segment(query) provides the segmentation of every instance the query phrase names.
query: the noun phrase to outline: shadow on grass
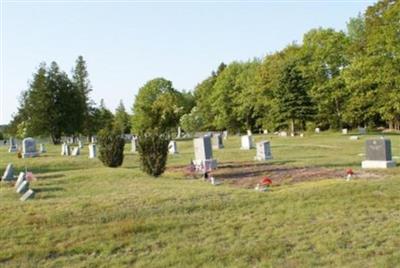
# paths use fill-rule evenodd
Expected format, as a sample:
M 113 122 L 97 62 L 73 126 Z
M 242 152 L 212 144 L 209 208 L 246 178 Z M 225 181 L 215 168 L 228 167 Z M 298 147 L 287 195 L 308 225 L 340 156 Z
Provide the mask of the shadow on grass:
M 53 179 L 65 177 L 65 175 L 63 174 L 55 174 L 53 175 L 38 175 L 37 178 L 41 180 L 44 179 Z
M 60 187 L 42 187 L 40 188 L 35 188 L 34 191 L 38 193 L 51 192 L 65 191 L 64 190 L 64 188 Z

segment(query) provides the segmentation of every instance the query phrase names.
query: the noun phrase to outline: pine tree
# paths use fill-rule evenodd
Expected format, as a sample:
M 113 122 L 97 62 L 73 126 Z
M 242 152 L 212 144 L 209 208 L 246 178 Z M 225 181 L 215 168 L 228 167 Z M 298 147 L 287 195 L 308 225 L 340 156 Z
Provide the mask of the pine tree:
M 114 120 L 114 128 L 118 133 L 122 134 L 129 133 L 130 131 L 131 126 L 130 121 L 130 117 L 128 113 L 127 113 L 124 105 L 121 99 L 119 106 L 116 108 Z

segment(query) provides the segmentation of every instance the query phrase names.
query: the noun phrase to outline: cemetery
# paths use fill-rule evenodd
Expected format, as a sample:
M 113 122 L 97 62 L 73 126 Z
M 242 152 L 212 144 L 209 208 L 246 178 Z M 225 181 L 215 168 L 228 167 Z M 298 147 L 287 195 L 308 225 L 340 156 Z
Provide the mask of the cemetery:
M 54 1 L 6 1 L 0 3 L 0 226 L 0 267 L 313 267 L 400 267 L 400 0 L 355 1 L 148 1 Z
M 157 180 L 140 171 L 137 153 L 131 153 L 131 143 L 126 143 L 124 164 L 118 169 L 105 168 L 97 158 L 89 158 L 89 150 L 93 154 L 93 144 L 85 143 L 77 157 L 60 155 L 59 146 L 45 144 L 47 152 L 37 157 L 17 159 L 16 153 L 9 153 L 7 147 L 0 147 L 0 170 L 3 174 L 8 164 L 12 162 L 13 182 L 1 184 L 0 199 L 2 231 L 8 235 L 0 239 L 5 249 L 0 253 L 1 261 L 13 260 L 23 263 L 28 261 L 25 253 L 29 252 L 29 261 L 33 260 L 40 265 L 58 264 L 71 265 L 82 263 L 89 265 L 100 264 L 110 257 L 114 265 L 128 263 L 143 266 L 151 265 L 155 258 L 161 265 L 193 265 L 193 258 L 187 257 L 202 251 L 195 261 L 205 263 L 218 247 L 225 247 L 225 257 L 216 263 L 247 265 L 248 259 L 237 259 L 237 253 L 263 259 L 266 255 L 257 252 L 268 250 L 266 263 L 307 265 L 329 262 L 339 266 L 349 263 L 366 263 L 365 254 L 373 254 L 377 243 L 388 243 L 388 248 L 373 258 L 385 260 L 385 254 L 393 254 L 390 245 L 399 239 L 385 234 L 398 227 L 389 225 L 393 218 L 381 217 L 382 213 L 391 213 L 396 206 L 400 184 L 397 167 L 382 169 L 363 169 L 361 163 L 367 160 L 369 140 L 383 141 L 383 150 L 372 154 L 380 159 L 388 159 L 390 154 L 394 160 L 400 157 L 400 136 L 390 135 L 383 139 L 369 133 L 354 142 L 340 133 L 322 132 L 299 137 L 281 137 L 275 134 L 252 135 L 255 144 L 269 144 L 271 158 L 256 160 L 257 148 L 241 150 L 241 136 L 230 136 L 225 140 L 223 149 L 213 150 L 211 137 L 194 140 L 175 140 L 180 153 L 169 156 L 166 172 Z M 192 159 L 211 159 L 217 162 L 217 168 L 210 171 L 210 182 L 203 181 L 201 172 L 196 174 L 197 180 L 186 176 L 184 170 Z M 321 259 L 320 253 L 351 238 L 359 253 L 337 246 L 335 252 Z M 21 241 L 22 235 L 28 239 L 41 236 L 41 247 Z M 301 223 L 303 231 L 311 233 L 313 238 L 306 239 L 295 229 Z M 38 179 L 32 182 L 24 179 L 25 167 Z M 349 167 L 355 172 L 350 181 L 346 180 Z M 314 245 L 318 250 L 313 253 L 308 252 L 307 245 Z M 272 184 L 261 186 L 267 175 Z M 367 238 L 364 228 L 377 235 Z M 366 236 L 371 247 L 363 250 Z M 276 258 L 283 253 L 292 260 Z M 204 147 L 195 155 L 195 145 Z M 379 199 L 379 207 L 372 204 L 374 199 Z M 388 226 L 385 232 L 381 232 L 380 225 Z M 333 224 L 347 227 L 336 230 Z M 211 248 L 208 239 L 216 239 Z M 348 256 L 332 260 L 335 255 Z M 180 248 L 179 253 L 173 253 L 176 246 Z M 292 250 L 284 244 L 291 243 Z M 114 258 L 114 252 L 118 252 L 118 258 Z M 365 219 L 365 210 L 370 216 Z M 391 141 L 389 150 L 387 139 Z M 342 231 L 348 232 L 345 238 Z

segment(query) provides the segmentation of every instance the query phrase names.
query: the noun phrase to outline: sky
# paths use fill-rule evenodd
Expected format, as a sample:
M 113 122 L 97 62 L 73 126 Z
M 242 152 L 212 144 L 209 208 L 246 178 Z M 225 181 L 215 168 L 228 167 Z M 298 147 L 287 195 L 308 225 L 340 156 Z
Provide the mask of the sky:
M 87 63 L 90 80 L 93 88 L 91 97 L 97 104 L 103 98 L 107 107 L 113 111 L 122 99 L 129 113 L 139 88 L 149 80 L 158 77 L 163 77 L 172 81 L 175 88 L 179 90 L 191 90 L 223 62 L 228 63 L 236 60 L 243 61 L 268 54 L 284 48 L 288 44 L 294 41 L 301 43 L 302 37 L 309 30 L 320 27 L 344 30 L 350 17 L 354 17 L 376 1 L 360 0 L 309 0 L 305 1 L 287 0 L 280 1 L 274 0 L 221 0 L 217 1 L 203 0 L 163 0 L 138 1 L 132 0 L 102 1 L 53 0 L 0 0 L 1 41 L 0 56 L 0 124 L 7 124 L 17 110 L 21 92 L 27 89 L 29 81 L 41 62 L 49 63 L 56 60 L 60 68 L 70 74 L 78 56 L 82 55 Z

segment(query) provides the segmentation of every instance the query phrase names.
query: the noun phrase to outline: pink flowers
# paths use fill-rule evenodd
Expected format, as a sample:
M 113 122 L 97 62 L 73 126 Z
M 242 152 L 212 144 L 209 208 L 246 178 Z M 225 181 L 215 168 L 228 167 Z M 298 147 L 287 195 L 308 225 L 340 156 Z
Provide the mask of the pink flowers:
M 33 174 L 32 172 L 26 172 L 26 180 L 30 182 L 34 181 L 38 180 L 37 179 Z

